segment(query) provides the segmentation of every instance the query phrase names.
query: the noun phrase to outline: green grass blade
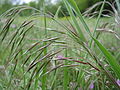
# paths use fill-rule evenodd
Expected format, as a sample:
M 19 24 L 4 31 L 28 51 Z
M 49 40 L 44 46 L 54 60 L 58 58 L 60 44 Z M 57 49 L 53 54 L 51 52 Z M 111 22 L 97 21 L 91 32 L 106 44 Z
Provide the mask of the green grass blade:
M 85 42 L 86 40 L 84 35 L 78 23 L 74 14 L 72 10 L 68 4 L 69 3 L 65 1 L 67 0 L 64 0 L 64 2 L 68 10 L 72 20 L 76 29 L 79 34 L 80 39 Z
M 114 71 L 117 75 L 120 80 L 120 66 L 117 61 L 114 57 L 114 56 L 111 55 L 111 54 L 100 42 L 94 38 L 93 39 L 94 41 L 97 45 L 106 58 L 108 62 Z
M 54 18 L 56 18 L 57 20 L 61 7 L 62 6 L 59 6 L 55 14 Z
M 93 35 L 92 36 L 94 37 L 96 33 L 96 30 L 98 26 L 102 12 L 104 7 L 105 3 L 106 0 L 104 0 L 102 5 L 98 16 L 97 19 L 94 29 Z M 92 40 L 91 38 L 89 45 L 90 49 L 92 46 L 93 38 Z
M 91 34 L 90 30 L 88 26 L 83 18 L 81 13 L 75 1 L 73 0 L 67 0 L 67 1 L 73 9 L 79 18 L 83 25 L 86 31 L 90 34 Z
M 69 79 L 69 75 L 68 72 L 69 71 L 67 67 L 64 67 L 64 77 L 63 86 L 64 90 L 68 90 Z M 68 50 L 66 48 L 65 50 L 65 57 L 67 57 L 67 54 Z M 64 62 L 66 66 L 68 63 L 67 61 Z
M 98 15 L 97 19 L 94 30 L 93 34 L 93 38 L 94 37 L 96 30 L 99 24 L 100 18 L 104 7 L 105 3 L 106 0 L 104 0 L 102 5 L 100 9 L 99 15 Z

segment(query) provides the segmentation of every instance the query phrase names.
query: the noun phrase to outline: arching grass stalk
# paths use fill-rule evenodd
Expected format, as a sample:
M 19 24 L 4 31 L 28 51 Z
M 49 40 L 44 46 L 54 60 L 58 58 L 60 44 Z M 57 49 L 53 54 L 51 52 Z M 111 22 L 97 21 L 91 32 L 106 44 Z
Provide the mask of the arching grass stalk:
M 63 0 L 67 8 L 71 18 L 72 18 L 73 22 L 74 22 L 73 26 L 77 29 L 76 31 L 80 30 L 78 31 L 82 32 L 80 28 L 76 28 L 77 24 L 77 19 L 75 22 L 75 18 L 77 18 L 72 14 L 73 12 L 74 11 L 79 18 L 82 24 L 89 35 L 93 40 L 98 47 L 101 51 L 103 55 L 104 55 L 106 59 L 105 59 L 109 64 L 112 68 L 112 69 L 116 75 L 118 79 L 119 77 L 120 79 L 120 66 L 115 58 L 107 49 L 108 48 L 106 48 L 101 44 L 103 43 L 101 43 L 95 38 L 94 37 L 90 31 L 90 30 L 83 17 L 82 16 L 81 12 L 80 12 L 76 3 L 74 0 Z M 98 58 L 97 58 L 96 54 L 91 55 L 93 54 L 87 50 L 87 51 L 90 55 L 91 57 L 97 61 L 96 63 L 101 67 L 101 71 L 108 76 L 112 76 L 112 78 L 110 77 L 108 78 L 112 80 L 110 81 L 113 81 L 114 84 L 118 86 L 119 85 L 117 85 L 115 80 L 112 79 L 114 78 L 109 71 L 108 73 L 107 70 L 108 69 L 104 69 L 102 64 L 100 63 Z M 86 48 L 90 48 L 85 45 L 86 41 L 84 41 L 82 35 L 83 36 L 85 35 L 83 33 L 79 34 L 77 31 L 78 36 L 81 41 L 81 42 L 78 43 L 84 43 L 82 44 L 81 44 L 84 48 L 86 51 Z M 98 24 L 99 20 L 102 10 L 101 11 L 98 18 L 97 23 L 95 27 L 95 30 Z M 104 5 L 104 4 L 103 2 L 102 9 Z M 80 37 L 79 35 L 80 35 L 81 35 Z M 74 38 L 73 36 L 72 38 Z

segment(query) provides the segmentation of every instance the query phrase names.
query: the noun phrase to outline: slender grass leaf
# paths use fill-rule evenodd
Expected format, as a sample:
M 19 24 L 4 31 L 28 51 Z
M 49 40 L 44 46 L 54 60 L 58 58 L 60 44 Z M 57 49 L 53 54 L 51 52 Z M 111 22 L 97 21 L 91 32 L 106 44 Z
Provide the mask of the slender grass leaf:
M 72 20 L 74 24 L 73 27 L 74 25 L 78 33 L 81 40 L 81 41 L 85 42 L 86 40 L 84 35 L 78 23 L 74 14 L 74 13 L 71 8 L 65 0 L 64 1 L 64 2 L 68 10 Z
M 75 1 L 73 0 L 66 0 L 68 1 L 64 0 L 67 2 L 68 2 L 75 12 L 78 16 L 84 27 L 86 31 L 90 34 L 91 34 L 90 30 L 83 17 Z
M 102 45 L 99 41 L 92 37 L 95 42 L 99 48 L 106 58 L 108 62 L 114 71 L 117 75 L 120 80 L 120 66 L 117 61 L 114 57 L 115 56 L 112 56 L 110 52 Z

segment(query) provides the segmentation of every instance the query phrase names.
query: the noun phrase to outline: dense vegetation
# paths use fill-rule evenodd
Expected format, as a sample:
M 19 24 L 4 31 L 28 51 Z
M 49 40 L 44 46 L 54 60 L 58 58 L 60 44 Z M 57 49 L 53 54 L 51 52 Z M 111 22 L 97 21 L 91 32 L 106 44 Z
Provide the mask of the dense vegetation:
M 61 11 L 63 11 L 59 13 L 59 17 L 64 17 L 64 16 L 62 13 L 66 14 L 65 15 L 69 15 L 67 9 L 64 4 L 62 0 L 56 0 L 56 2 L 54 3 L 51 2 L 51 0 L 45 0 L 46 12 L 49 13 L 49 12 L 53 14 L 54 16 L 56 12 L 59 7 L 61 7 Z M 20 4 L 20 0 L 1 0 L 0 9 L 1 12 L 0 13 L 1 14 L 7 10 Z M 82 12 L 83 12 L 88 8 L 92 6 L 96 3 L 104 0 L 75 0 L 78 6 L 78 7 L 81 11 Z M 44 5 L 41 5 L 43 1 L 44 0 L 35 0 L 37 1 L 32 1 L 28 3 L 24 3 L 20 5 L 25 5 L 36 8 L 36 9 L 40 9 L 41 8 L 42 10 L 43 6 Z M 26 16 L 26 15 L 28 16 L 34 12 L 33 10 L 29 10 L 22 12 L 21 16 Z M 108 8 L 112 10 L 109 5 L 105 5 L 104 9 L 105 7 L 106 9 Z M 96 10 L 100 10 L 100 7 L 99 7 L 97 8 L 96 9 Z M 107 0 L 111 2 L 115 0 Z M 107 11 L 106 13 L 108 13 Z
M 61 90 L 120 90 L 120 4 L 119 0 L 115 0 L 115 2 L 109 2 L 105 0 L 101 2 L 96 3 L 97 1 L 89 3 L 87 0 L 82 0 L 85 2 L 79 2 L 76 0 L 63 0 L 57 3 L 58 4 L 51 5 L 51 3 L 46 3 L 50 1 L 42 0 L 37 3 L 31 2 L 28 4 L 21 5 L 17 5 L 13 7 L 12 1 L 8 1 L 11 6 L 6 7 L 3 11 L 7 8 L 8 10 L 0 15 L 0 90 Z M 79 6 L 81 3 L 85 5 L 83 8 Z M 89 5 L 93 5 L 89 9 L 85 10 Z M 63 18 L 59 18 L 60 16 L 64 16 Z M 107 9 L 108 6 L 112 9 Z M 12 5 L 13 8 L 9 9 Z M 55 12 L 50 11 L 51 9 Z M 85 12 L 82 14 L 83 10 Z M 2 1 L 2 5 L 4 5 Z M 94 5 L 90 4 L 93 3 Z

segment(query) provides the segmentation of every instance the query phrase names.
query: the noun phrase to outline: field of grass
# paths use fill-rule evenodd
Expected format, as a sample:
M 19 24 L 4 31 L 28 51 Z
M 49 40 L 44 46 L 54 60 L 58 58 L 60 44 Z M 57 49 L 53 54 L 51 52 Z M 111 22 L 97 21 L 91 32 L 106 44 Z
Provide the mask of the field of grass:
M 3 16 L 1 16 L 0 21 L 0 90 L 59 90 L 119 90 L 120 86 L 119 80 L 120 78 L 119 68 L 120 60 L 120 40 L 119 35 L 120 33 L 119 24 L 116 24 L 114 16 L 108 18 L 104 17 L 92 18 L 93 19 L 86 18 L 84 19 L 80 17 L 80 14 L 74 6 L 73 7 L 78 15 L 78 17 L 73 15 L 69 8 L 70 8 L 66 1 L 65 2 L 70 14 L 70 17 L 59 18 L 55 17 L 49 18 L 50 17 L 41 16 L 21 17 L 18 14 L 17 18 L 14 14 L 13 15 L 14 11 Z M 99 24 L 96 23 L 99 21 Z
M 53 68 L 57 67 L 57 64 L 60 65 L 64 63 L 68 63 L 65 65 L 69 65 L 71 67 L 63 67 L 56 69 L 58 70 L 53 71 L 47 75 L 47 82 L 48 88 L 53 88 L 55 90 L 63 90 L 63 85 L 64 85 L 63 81 L 64 81 L 64 75 L 66 75 L 69 77 L 65 77 L 67 79 L 69 79 L 67 83 L 68 83 L 68 89 L 70 89 L 71 90 L 81 86 L 82 89 L 83 84 L 86 84 L 84 88 L 85 88 L 86 90 L 93 81 L 96 85 L 96 89 L 97 87 L 97 82 L 101 77 L 101 75 L 95 70 L 91 70 L 94 68 L 87 66 L 89 65 L 84 65 L 69 61 L 62 61 L 58 62 L 54 61 L 54 58 L 58 56 L 72 57 L 76 59 L 78 59 L 84 56 L 86 52 L 83 51 L 85 50 L 82 50 L 81 46 L 75 43 L 75 42 L 65 35 L 66 32 L 64 28 L 63 28 L 58 24 L 57 24 L 53 21 L 49 19 L 47 19 L 47 26 L 48 38 L 58 39 L 49 47 L 48 48 L 48 53 L 49 51 L 53 52 L 57 49 L 66 48 L 67 46 L 67 51 L 65 50 L 63 50 L 54 57 L 52 57 L 53 59 L 47 67 L 48 68 L 47 71 L 49 71 Z M 27 57 L 38 49 L 43 45 L 43 41 L 47 40 L 44 36 L 44 26 L 43 17 L 37 17 L 35 21 L 33 21 L 34 25 L 34 26 L 26 35 L 22 44 L 22 52 L 24 52 L 31 47 L 34 43 L 39 42 L 37 47 L 34 48 L 36 49 L 31 50 L 25 58 L 21 56 L 18 59 L 18 64 L 15 71 L 14 70 L 14 75 L 11 77 L 11 75 L 13 71 L 15 65 L 15 61 L 11 61 L 9 62 L 8 58 L 15 58 L 15 56 L 11 57 L 9 57 L 9 54 L 11 54 L 10 50 L 10 46 L 7 46 L 10 39 L 13 35 L 15 31 L 15 29 L 19 27 L 19 25 L 28 17 L 18 17 L 13 23 L 10 28 L 10 32 L 7 37 L 5 41 L 1 44 L 0 49 L 0 59 L 1 73 L 0 71 L 1 78 L 0 80 L 1 84 L 1 88 L 6 88 L 9 83 L 10 76 L 12 79 L 12 82 L 11 82 L 13 86 L 11 88 L 21 88 L 24 86 L 20 86 L 18 85 L 22 85 L 23 81 L 21 81 L 23 77 L 23 76 L 27 69 L 29 65 L 29 63 L 24 66 L 24 68 L 21 66 L 24 62 Z M 109 33 L 102 32 L 102 35 L 100 35 L 100 39 L 103 44 L 114 54 L 112 55 L 116 55 L 117 52 L 119 52 L 119 48 L 120 48 L 118 43 L 120 43 L 117 39 L 113 34 Z M 99 28 L 102 28 L 102 24 L 103 25 L 109 22 L 113 22 L 112 18 L 101 18 L 101 20 Z M 86 19 L 86 21 L 91 29 L 91 31 L 93 30 L 96 19 L 92 18 L 94 19 Z M 66 19 L 62 18 L 58 20 L 66 25 L 71 28 L 69 23 L 68 23 Z M 26 79 L 25 84 L 26 85 L 29 81 L 30 75 L 29 77 L 30 72 L 28 72 L 24 78 Z M 38 55 L 33 55 L 29 61 L 27 62 L 30 62 Z M 86 77 L 83 79 L 81 78 L 85 75 Z M 79 74 L 83 75 L 80 77 L 78 77 Z M 88 36 L 86 33 L 86 38 L 88 38 Z M 50 43 L 52 41 L 49 41 L 46 43 Z M 31 90 L 33 90 L 32 87 L 31 85 Z M 39 60 L 39 59 L 41 56 L 37 59 Z M 96 76 L 98 75 L 99 77 Z M 81 85 L 79 86 L 76 85 Z M 67 56 L 66 54 L 67 52 Z

